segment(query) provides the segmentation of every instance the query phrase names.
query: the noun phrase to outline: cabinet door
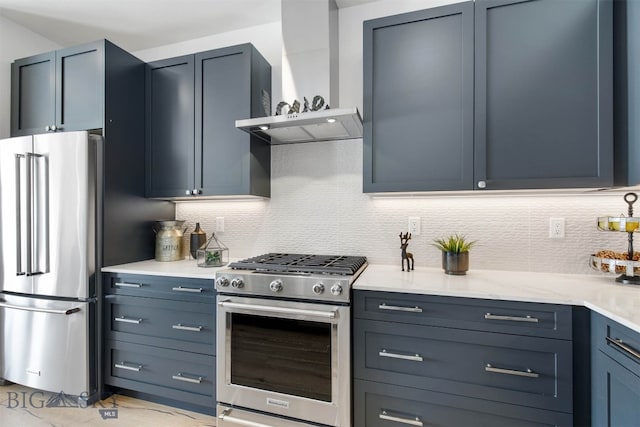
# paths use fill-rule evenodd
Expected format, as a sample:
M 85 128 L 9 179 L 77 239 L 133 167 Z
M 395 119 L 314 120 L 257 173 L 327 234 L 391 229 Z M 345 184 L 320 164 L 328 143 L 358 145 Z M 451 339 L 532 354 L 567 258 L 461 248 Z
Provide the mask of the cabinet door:
M 601 351 L 596 350 L 593 360 L 593 396 L 592 409 L 593 425 L 602 426 L 636 426 L 640 425 L 640 386 L 640 378 L 605 354 Z
M 11 136 L 18 136 L 29 135 L 46 132 L 46 126 L 53 126 L 55 106 L 55 51 L 18 60 L 12 63 L 11 68 Z
M 175 197 L 184 196 L 194 188 L 194 59 L 193 55 L 179 57 L 147 64 L 146 73 L 146 189 L 147 197 Z
M 446 6 L 364 22 L 364 192 L 444 190 L 471 189 L 473 177 L 473 1 Z
M 235 127 L 235 121 L 240 118 L 253 117 L 252 105 L 260 98 L 263 89 L 270 94 L 270 66 L 249 43 L 196 54 L 195 102 L 196 106 L 195 133 L 196 148 L 195 153 L 195 165 L 196 187 L 201 188 L 203 196 L 220 195 L 248 195 L 269 196 L 270 156 L 270 147 L 267 143 L 260 141 Z
M 56 52 L 56 95 L 55 126 L 65 131 L 98 129 L 103 127 L 104 109 L 104 41 L 92 43 L 60 50 Z
M 475 179 L 477 188 L 498 189 L 581 187 L 605 186 L 613 184 L 612 67 L 612 5 L 606 0 L 563 1 L 547 0 L 478 0 L 475 9 Z

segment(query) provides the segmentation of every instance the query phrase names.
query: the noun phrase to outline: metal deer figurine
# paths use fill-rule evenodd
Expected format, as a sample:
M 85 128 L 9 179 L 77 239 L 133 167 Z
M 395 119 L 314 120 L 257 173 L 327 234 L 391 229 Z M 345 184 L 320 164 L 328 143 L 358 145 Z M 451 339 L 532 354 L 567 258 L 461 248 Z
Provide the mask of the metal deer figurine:
M 403 237 L 402 231 L 399 236 L 401 241 L 401 245 L 400 247 L 402 251 L 401 253 L 402 259 L 402 271 L 404 271 L 404 265 L 406 259 L 407 267 L 407 271 L 414 270 L 414 264 L 413 253 L 407 252 L 408 242 L 411 238 L 411 234 L 407 232 Z

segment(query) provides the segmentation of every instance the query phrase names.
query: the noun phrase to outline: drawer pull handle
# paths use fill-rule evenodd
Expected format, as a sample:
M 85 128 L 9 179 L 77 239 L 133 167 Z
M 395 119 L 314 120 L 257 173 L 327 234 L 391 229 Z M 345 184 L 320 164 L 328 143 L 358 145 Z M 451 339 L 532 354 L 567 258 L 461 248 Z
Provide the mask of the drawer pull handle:
M 173 291 L 184 292 L 198 293 L 202 293 L 203 292 L 203 288 L 194 288 L 179 286 L 171 288 Z
M 422 362 L 423 361 L 423 357 L 418 354 L 412 355 L 387 352 L 387 350 L 386 349 L 382 349 L 379 353 L 379 357 L 384 357 L 400 359 L 412 361 Z
M 113 285 L 117 287 L 130 288 L 141 288 L 143 285 L 139 283 L 131 283 L 121 282 L 117 282 Z
M 385 303 L 381 303 L 378 308 L 381 310 L 397 311 L 408 312 L 414 312 L 419 313 L 423 312 L 422 308 L 417 306 L 413 307 L 399 306 L 386 305 Z
M 269 425 L 252 421 L 230 416 L 232 409 L 224 409 L 218 416 L 218 418 L 223 421 L 226 421 L 230 425 L 234 425 L 250 427 L 275 427 L 270 425 Z
M 379 418 L 383 420 L 389 421 L 415 426 L 422 426 L 424 425 L 422 421 L 419 417 L 412 418 L 408 418 L 391 415 L 385 410 L 381 410 L 383 411 L 379 414 Z
M 121 317 L 116 317 L 113 319 L 117 322 L 130 323 L 135 324 L 139 324 L 141 323 L 143 319 L 139 318 L 137 319 L 133 319 L 127 318 L 123 316 L 119 316 Z
M 490 320 L 496 320 L 513 321 L 522 322 L 539 323 L 539 319 L 528 315 L 524 317 L 509 316 L 497 315 L 490 313 L 486 313 L 484 316 L 485 319 Z
M 138 372 L 142 369 L 143 365 L 133 365 L 135 366 L 129 365 L 125 361 L 118 363 L 115 364 L 116 369 L 117 368 L 132 371 Z
M 180 372 L 176 375 L 172 375 L 172 379 L 185 382 L 197 384 L 201 384 L 203 379 L 204 378 L 200 376 L 193 378 L 186 376 L 181 372 Z
M 485 366 L 485 371 L 488 372 L 518 376 L 526 377 L 531 378 L 538 378 L 539 374 L 534 372 L 530 369 L 525 370 L 527 371 L 522 371 L 506 369 L 493 367 L 490 363 Z
M 186 326 L 179 323 L 172 325 L 173 330 L 174 329 L 188 331 L 198 332 L 202 332 L 203 326 Z
M 606 337 L 606 341 L 622 350 L 624 352 L 630 355 L 635 358 L 635 359 L 640 360 L 640 352 L 639 352 L 627 344 L 625 343 L 620 339 L 615 339 L 608 337 Z

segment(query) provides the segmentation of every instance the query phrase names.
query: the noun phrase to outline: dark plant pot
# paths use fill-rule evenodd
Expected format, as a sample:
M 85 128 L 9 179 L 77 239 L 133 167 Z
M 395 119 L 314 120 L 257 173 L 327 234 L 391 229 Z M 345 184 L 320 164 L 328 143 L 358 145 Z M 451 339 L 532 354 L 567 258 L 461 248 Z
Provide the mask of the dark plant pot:
M 469 268 L 469 252 L 453 253 L 455 252 L 442 252 L 442 267 L 446 274 L 453 275 L 465 275 Z

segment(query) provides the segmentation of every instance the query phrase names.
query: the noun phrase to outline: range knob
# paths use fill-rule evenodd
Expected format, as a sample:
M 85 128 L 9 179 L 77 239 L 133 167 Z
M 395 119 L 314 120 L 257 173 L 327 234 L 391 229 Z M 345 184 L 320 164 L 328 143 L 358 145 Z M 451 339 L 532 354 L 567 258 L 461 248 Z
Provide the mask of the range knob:
M 225 277 L 220 277 L 216 279 L 216 286 L 219 287 L 225 287 L 229 286 L 229 280 Z
M 283 288 L 283 285 L 281 280 L 280 279 L 276 279 L 271 282 L 269 286 L 270 290 L 274 292 L 281 292 Z
M 330 291 L 332 295 L 337 296 L 341 294 L 343 290 L 342 286 L 339 284 L 335 284 L 331 287 Z
M 312 291 L 315 293 L 313 294 L 319 295 L 323 293 L 325 288 L 322 282 L 318 282 L 312 286 Z
M 237 277 L 233 279 L 232 278 L 231 285 L 232 287 L 237 288 L 242 288 L 244 287 L 244 283 L 242 279 L 243 278 Z

